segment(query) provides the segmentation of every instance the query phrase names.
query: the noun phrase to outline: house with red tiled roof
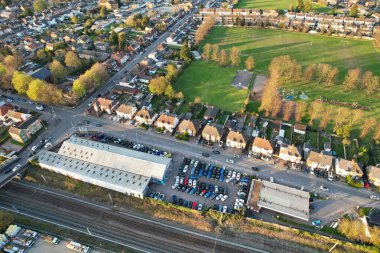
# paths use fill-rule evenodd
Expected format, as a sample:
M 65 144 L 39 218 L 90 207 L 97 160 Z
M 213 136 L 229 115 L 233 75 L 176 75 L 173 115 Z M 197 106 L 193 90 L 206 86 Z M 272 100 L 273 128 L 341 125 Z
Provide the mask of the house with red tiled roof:
M 97 98 L 95 102 L 93 103 L 93 107 L 96 112 L 105 112 L 108 114 L 112 114 L 114 111 L 119 102 L 105 98 Z
M 123 104 L 122 104 L 116 109 L 116 113 L 119 118 L 124 119 L 132 119 L 136 113 L 137 112 L 137 108 L 134 106 Z
M 200 122 L 191 120 L 184 119 L 186 120 L 182 120 L 178 127 L 178 132 L 182 133 L 183 134 L 187 133 L 190 136 L 195 136 L 199 130 L 200 126 Z
M 155 126 L 161 128 L 165 128 L 167 131 L 172 132 L 178 124 L 179 123 L 179 119 L 178 118 L 175 114 L 164 113 L 159 116 L 155 123 Z
M 143 108 L 137 112 L 134 119 L 140 124 L 152 125 L 154 121 L 157 117 L 157 114 L 152 110 L 148 109 L 144 107 L 145 108 Z
M 241 149 L 245 149 L 247 142 L 246 138 L 244 136 L 241 132 L 235 131 L 229 131 L 229 132 L 226 138 L 226 146 L 229 147 Z
M 270 157 L 273 155 L 273 151 L 274 151 L 273 145 L 269 140 L 258 137 L 256 137 L 253 142 L 252 147 L 252 152 L 257 155 L 261 155 L 266 157 Z

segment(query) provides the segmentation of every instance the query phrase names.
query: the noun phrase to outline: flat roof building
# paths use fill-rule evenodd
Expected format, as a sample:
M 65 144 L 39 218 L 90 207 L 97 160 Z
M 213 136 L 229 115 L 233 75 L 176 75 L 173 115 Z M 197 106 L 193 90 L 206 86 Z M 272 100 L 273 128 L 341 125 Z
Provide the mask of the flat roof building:
M 79 180 L 130 195 L 142 198 L 145 194 L 151 180 L 160 183 L 164 182 L 165 173 L 171 164 L 171 159 L 124 148 L 72 136 L 72 137 L 64 142 L 58 152 L 44 151 L 38 154 L 38 161 L 41 167 Z
M 309 221 L 309 200 L 310 196 L 309 192 L 302 191 L 297 189 L 278 184 L 265 181 L 257 180 L 253 180 L 252 183 L 251 188 L 248 199 L 248 206 L 252 209 L 257 211 L 261 208 L 265 208 L 276 212 L 284 214 L 304 220 Z

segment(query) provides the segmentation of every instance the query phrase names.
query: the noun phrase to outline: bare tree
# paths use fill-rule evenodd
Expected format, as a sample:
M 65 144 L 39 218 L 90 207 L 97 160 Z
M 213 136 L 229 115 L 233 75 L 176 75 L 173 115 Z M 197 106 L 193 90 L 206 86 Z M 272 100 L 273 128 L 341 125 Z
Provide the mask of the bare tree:
M 285 103 L 283 115 L 283 119 L 286 121 L 290 121 L 289 120 L 293 112 L 294 104 L 294 102 L 290 101 L 288 101 Z
M 326 129 L 331 119 L 332 115 L 333 108 L 331 107 L 325 107 L 321 113 L 322 117 L 320 117 L 319 126 L 322 129 Z
M 240 49 L 236 47 L 232 47 L 230 53 L 230 61 L 232 66 L 238 66 L 240 64 L 241 60 L 241 54 Z
M 345 90 L 351 90 L 357 87 L 360 76 L 361 71 L 360 68 L 355 68 L 357 69 L 350 69 L 347 74 L 346 76 L 343 84 L 345 85 Z
M 373 137 L 374 140 L 379 141 L 380 139 L 380 127 L 377 127 L 376 131 Z
M 309 124 L 312 125 L 313 125 L 314 120 L 320 116 L 323 107 L 322 103 L 321 103 L 317 101 L 313 101 L 310 105 L 309 110 L 309 115 L 310 119 Z
M 374 76 L 372 72 L 368 71 L 366 71 L 363 76 L 362 81 L 362 85 L 365 90 L 365 93 L 368 95 L 379 89 L 380 83 L 379 78 L 378 76 Z
M 296 108 L 295 117 L 296 122 L 300 123 L 302 119 L 302 117 L 305 112 L 307 108 L 307 104 L 303 102 L 297 102 Z
M 374 127 L 378 125 L 378 123 L 376 119 L 374 118 L 369 118 L 368 120 L 364 121 L 361 127 L 360 139 L 361 138 L 363 138 L 368 135 L 368 134 Z
M 335 116 L 335 121 L 334 130 L 332 131 L 336 132 L 338 128 L 339 128 L 348 123 L 348 127 L 349 126 L 351 127 L 351 125 L 349 125 L 349 121 L 351 116 L 351 112 L 348 108 L 340 107 L 334 112 L 336 112 L 334 116 Z
M 249 71 L 254 69 L 255 63 L 254 58 L 251 56 L 250 56 L 246 59 L 245 63 L 247 71 L 248 69 Z
M 338 74 L 339 73 L 338 68 L 334 67 L 334 69 L 332 66 L 326 76 L 325 81 L 325 86 L 332 86 L 334 83 Z
M 273 96 L 272 103 L 272 107 L 271 116 L 273 117 L 277 117 L 281 109 L 282 104 L 282 100 L 278 97 L 280 96 L 275 96 L 274 98 Z
M 216 44 L 215 43 L 212 47 L 212 60 L 216 62 L 218 62 L 219 58 L 219 46 Z
M 220 53 L 219 60 L 219 65 L 223 66 L 223 67 L 227 65 L 228 63 L 228 54 L 226 50 L 224 49 L 222 49 Z
M 207 62 L 210 60 L 211 54 L 211 45 L 212 44 L 206 43 L 203 48 L 203 53 L 202 55 L 204 60 Z
M 315 64 L 311 64 L 307 66 L 304 71 L 303 76 L 303 80 L 308 83 L 313 79 L 314 74 L 316 67 L 316 65 Z

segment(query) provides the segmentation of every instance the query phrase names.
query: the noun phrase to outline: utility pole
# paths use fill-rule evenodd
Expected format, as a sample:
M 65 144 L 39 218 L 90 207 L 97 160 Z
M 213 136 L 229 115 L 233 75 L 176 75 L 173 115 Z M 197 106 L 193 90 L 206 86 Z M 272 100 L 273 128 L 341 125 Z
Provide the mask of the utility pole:
M 48 183 L 46 179 L 43 175 L 42 173 L 41 176 L 43 180 L 44 180 L 47 185 L 48 185 Z
M 108 195 L 111 201 L 111 204 L 114 205 L 114 203 L 110 194 L 109 192 Z

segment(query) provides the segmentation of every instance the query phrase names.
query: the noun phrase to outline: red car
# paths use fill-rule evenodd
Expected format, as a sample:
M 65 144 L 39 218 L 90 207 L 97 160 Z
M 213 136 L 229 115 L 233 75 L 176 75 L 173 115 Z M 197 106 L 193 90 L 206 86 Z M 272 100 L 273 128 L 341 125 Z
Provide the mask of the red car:
M 197 206 L 197 203 L 194 201 L 192 205 L 192 209 L 195 210 L 196 210 Z
M 186 176 L 184 179 L 184 185 L 186 185 L 187 187 L 188 183 L 188 178 Z
M 206 189 L 204 190 L 200 193 L 200 196 L 204 196 L 202 195 L 206 194 L 207 190 Z

